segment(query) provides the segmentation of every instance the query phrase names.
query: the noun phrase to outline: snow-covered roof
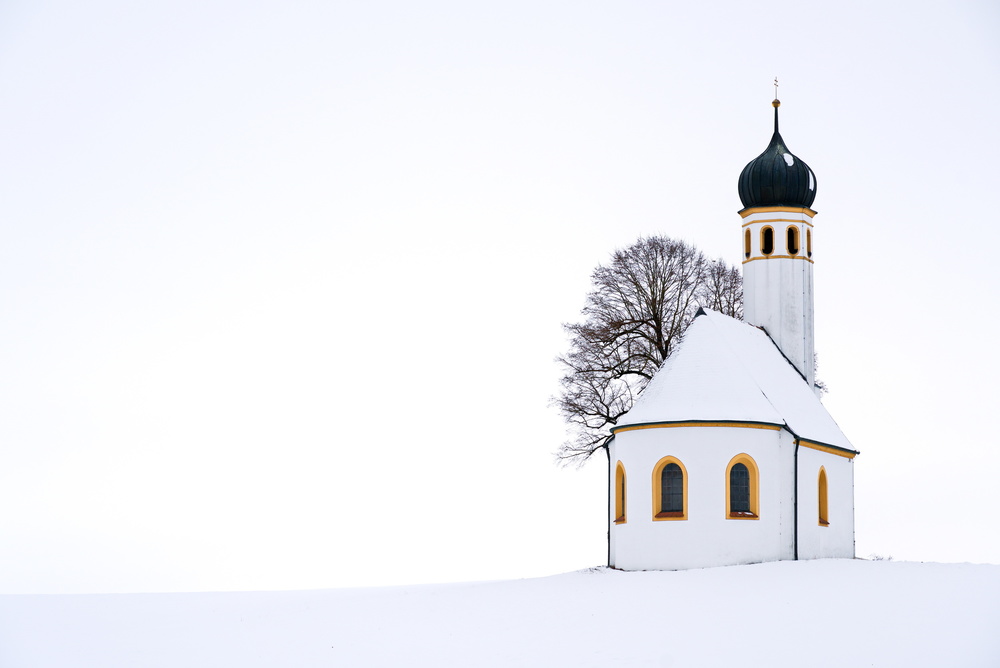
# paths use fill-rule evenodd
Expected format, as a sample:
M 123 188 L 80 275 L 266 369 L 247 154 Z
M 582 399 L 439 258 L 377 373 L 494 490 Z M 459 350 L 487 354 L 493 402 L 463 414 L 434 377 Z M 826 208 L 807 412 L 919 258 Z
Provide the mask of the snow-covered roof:
M 680 347 L 666 360 L 629 412 L 619 420 L 616 429 L 630 425 L 693 421 L 759 422 L 785 426 L 799 438 L 854 451 L 853 447 L 813 391 L 763 330 L 717 312 L 705 310 L 691 324 Z

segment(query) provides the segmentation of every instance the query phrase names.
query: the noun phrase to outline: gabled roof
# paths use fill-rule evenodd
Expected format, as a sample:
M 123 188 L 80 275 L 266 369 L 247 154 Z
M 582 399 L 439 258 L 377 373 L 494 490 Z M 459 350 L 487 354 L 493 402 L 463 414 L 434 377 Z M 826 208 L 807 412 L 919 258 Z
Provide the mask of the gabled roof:
M 719 422 L 755 422 L 784 426 L 801 439 L 854 451 L 853 447 L 813 391 L 763 330 L 713 311 L 703 310 L 690 326 L 681 345 L 666 361 L 637 400 L 631 410 L 619 420 L 615 430 L 631 425 L 696 421 Z

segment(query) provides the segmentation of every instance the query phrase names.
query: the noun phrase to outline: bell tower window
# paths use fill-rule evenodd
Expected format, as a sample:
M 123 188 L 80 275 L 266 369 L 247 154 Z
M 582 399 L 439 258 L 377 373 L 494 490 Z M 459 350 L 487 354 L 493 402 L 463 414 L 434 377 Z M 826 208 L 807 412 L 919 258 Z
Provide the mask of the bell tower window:
M 810 229 L 806 229 L 806 249 L 807 257 L 811 258 L 812 254 L 811 231 Z
M 745 258 L 749 260 L 751 253 L 751 233 L 749 229 L 746 229 L 744 237 L 744 250 Z
M 774 250 L 774 231 L 770 226 L 766 226 L 761 231 L 761 251 L 763 255 L 768 256 L 772 254 Z
M 799 231 L 797 227 L 793 226 L 788 226 L 786 233 L 786 242 L 788 254 L 793 256 L 798 254 L 799 250 Z

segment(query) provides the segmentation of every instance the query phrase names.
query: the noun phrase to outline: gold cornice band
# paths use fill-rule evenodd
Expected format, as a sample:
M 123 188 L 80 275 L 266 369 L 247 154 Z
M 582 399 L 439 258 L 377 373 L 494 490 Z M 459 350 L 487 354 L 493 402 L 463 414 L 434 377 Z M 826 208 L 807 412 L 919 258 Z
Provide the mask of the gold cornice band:
M 771 423 L 727 421 L 704 422 L 698 421 L 682 421 L 680 422 L 669 422 L 649 423 L 616 427 L 611 430 L 614 435 L 628 431 L 659 428 L 694 427 L 727 427 L 761 429 L 779 431 L 783 426 Z M 797 443 L 803 447 L 851 459 L 855 458 L 860 453 L 856 451 L 798 438 Z
M 659 428 L 694 427 L 724 427 L 747 428 L 774 430 L 780 430 L 780 426 L 775 424 L 744 422 L 706 422 L 689 421 L 685 422 L 669 422 L 629 425 L 612 429 L 614 434 L 635 430 Z
M 757 213 L 785 212 L 788 213 L 798 213 L 806 215 L 812 218 L 818 213 L 813 210 L 805 207 L 788 207 L 775 206 L 771 207 L 757 207 L 747 208 L 739 211 L 739 215 L 744 218 Z
M 803 220 L 787 219 L 776 218 L 772 219 L 756 220 L 743 223 L 742 227 L 747 227 L 756 224 L 784 222 L 789 223 L 804 224 L 810 227 L 815 227 L 812 222 Z
M 804 447 L 851 459 L 857 456 L 858 452 L 809 441 L 801 439 L 799 439 L 798 444 Z
M 770 255 L 768 256 L 755 257 L 743 261 L 742 264 L 746 264 L 750 262 L 758 260 L 779 259 L 794 259 L 806 261 L 810 263 L 815 263 L 812 259 L 802 255 L 798 255 L 794 256 L 790 255 Z

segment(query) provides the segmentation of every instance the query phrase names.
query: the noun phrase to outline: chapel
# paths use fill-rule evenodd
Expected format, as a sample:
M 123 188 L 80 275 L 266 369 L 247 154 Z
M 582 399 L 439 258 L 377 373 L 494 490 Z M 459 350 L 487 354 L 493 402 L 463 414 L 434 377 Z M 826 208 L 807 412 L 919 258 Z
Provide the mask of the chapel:
M 853 463 L 857 452 L 820 401 L 814 375 L 814 331 L 813 284 L 816 177 L 808 165 L 788 150 L 778 128 L 779 101 L 774 99 L 774 132 L 766 150 L 744 167 L 738 182 L 743 260 L 744 322 L 707 309 L 700 309 L 679 347 L 664 363 L 629 412 L 618 421 L 609 444 L 609 566 L 626 570 L 681 569 L 782 560 L 854 557 Z

